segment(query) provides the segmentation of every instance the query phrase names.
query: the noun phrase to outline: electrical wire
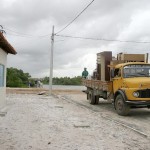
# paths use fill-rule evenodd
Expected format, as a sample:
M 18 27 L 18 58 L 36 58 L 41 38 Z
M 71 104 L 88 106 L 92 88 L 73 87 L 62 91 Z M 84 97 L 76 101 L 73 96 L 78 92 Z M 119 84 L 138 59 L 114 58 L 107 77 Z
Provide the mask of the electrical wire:
M 36 37 L 27 36 L 19 34 L 15 34 L 7 32 L 7 35 L 14 36 L 16 36 L 26 38 L 34 38 Z
M 8 28 L 4 26 L 3 28 L 6 30 L 9 35 L 20 36 L 20 37 L 31 38 L 44 38 L 49 36 L 51 34 L 41 35 L 38 36 L 29 34 L 19 32 Z M 16 34 L 11 34 L 14 33 Z M 0 24 L 0 26 L 1 26 L 1 25 Z M 9 32 L 10 32 L 10 33 L 9 34 Z
M 14 35 L 16 36 L 23 35 L 20 37 L 25 37 L 26 36 L 32 38 L 30 37 L 34 37 L 43 38 L 52 35 L 50 34 L 49 34 L 37 36 L 32 35 L 18 32 L 8 28 L 4 27 L 4 29 L 9 31 L 12 32 L 16 33 L 18 35 Z M 64 30 L 71 24 L 85 11 L 94 1 L 95 0 L 92 0 L 79 14 L 70 22 L 63 28 L 56 33 L 56 34 L 62 32 Z M 1 27 L 3 26 L 1 25 L 0 25 Z
M 17 34 L 27 36 L 33 36 L 33 35 L 22 33 L 9 29 L 5 27 L 4 28 L 4 29 Z
M 55 36 L 69 38 L 80 39 L 89 40 L 100 41 L 115 42 L 120 42 L 129 43 L 144 44 L 149 44 L 150 42 L 150 41 L 134 41 L 124 40 L 120 40 L 108 39 L 100 38 L 84 37 L 77 36 L 63 35 L 57 34 L 58 32 L 55 34 Z M 0 25 L 2 29 L 2 26 L 3 28 L 3 29 L 7 30 L 11 32 L 14 32 L 12 33 L 7 32 L 7 34 L 13 36 L 17 36 L 25 38 L 45 38 L 47 37 L 48 39 L 50 34 L 38 36 L 36 36 L 28 34 L 22 33 L 9 29 Z M 91 2 L 92 3 L 94 0 Z M 13 34 L 14 33 L 16 34 Z
M 70 38 L 79 39 L 92 40 L 98 41 L 102 41 L 115 42 L 119 42 L 132 43 L 138 43 L 141 44 L 139 43 L 144 44 L 149 44 L 150 42 L 148 41 L 136 41 L 122 40 L 118 40 L 108 39 L 98 38 L 84 37 L 76 36 L 62 35 L 57 35 L 59 34 L 55 35 L 55 36 L 62 37 Z
M 50 38 L 47 36 L 32 36 L 21 34 L 15 34 L 17 33 L 14 34 L 10 32 L 5 33 L 8 35 L 21 37 L 26 38 Z
M 92 0 L 79 14 L 71 21 L 64 27 L 62 29 L 55 33 L 55 35 L 56 35 L 64 30 L 70 25 L 83 13 L 94 1 L 95 0 Z

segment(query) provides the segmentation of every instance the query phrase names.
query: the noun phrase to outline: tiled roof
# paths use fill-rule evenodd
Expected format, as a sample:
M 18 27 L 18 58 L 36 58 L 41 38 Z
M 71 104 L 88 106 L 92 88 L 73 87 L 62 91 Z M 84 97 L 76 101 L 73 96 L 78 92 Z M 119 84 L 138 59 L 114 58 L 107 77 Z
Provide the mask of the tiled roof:
M 15 50 L 9 43 L 0 31 L 0 48 L 2 48 L 5 52 L 13 54 L 17 54 L 17 52 Z

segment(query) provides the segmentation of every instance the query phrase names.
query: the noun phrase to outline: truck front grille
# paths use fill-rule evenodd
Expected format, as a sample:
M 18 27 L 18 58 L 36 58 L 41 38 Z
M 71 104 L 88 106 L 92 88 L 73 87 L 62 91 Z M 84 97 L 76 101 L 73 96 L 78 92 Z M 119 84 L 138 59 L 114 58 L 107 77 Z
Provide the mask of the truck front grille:
M 150 98 L 150 89 L 145 89 L 147 90 L 141 90 L 137 91 L 139 92 L 139 98 Z

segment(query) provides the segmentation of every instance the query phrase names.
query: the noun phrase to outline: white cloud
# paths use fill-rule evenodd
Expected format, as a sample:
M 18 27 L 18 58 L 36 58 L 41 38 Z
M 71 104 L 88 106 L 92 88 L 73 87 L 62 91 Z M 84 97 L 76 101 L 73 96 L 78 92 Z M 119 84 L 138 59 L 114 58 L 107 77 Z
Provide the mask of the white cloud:
M 42 0 L 1 0 L 0 11 L 1 24 L 3 25 L 6 31 L 6 36 L 8 40 L 17 51 L 19 53 L 15 56 L 9 55 L 8 60 L 8 67 L 15 67 L 30 73 L 34 77 L 43 77 L 49 75 L 49 55 L 51 43 L 50 39 L 50 35 L 45 38 L 35 38 L 35 36 L 49 34 L 51 34 L 53 25 L 55 25 L 55 30 L 56 32 L 66 25 L 70 21 L 91 1 L 83 0 Z M 94 2 L 85 12 L 66 29 L 61 34 L 67 35 L 87 37 L 111 39 L 144 41 L 150 41 L 150 33 L 149 29 L 150 23 L 150 17 L 149 12 L 150 4 L 150 0 L 128 0 L 124 1 L 116 0 L 100 0 Z M 66 38 L 60 37 L 55 37 L 54 50 L 54 76 L 76 76 L 80 75 L 84 67 L 87 67 L 90 73 L 96 68 L 96 53 L 103 51 L 112 51 L 114 56 L 118 52 L 124 52 L 129 53 L 133 52 L 140 53 L 145 53 L 149 52 L 149 44 L 141 44 L 117 42 L 96 41 Z M 32 35 L 31 37 L 23 37 L 21 33 Z M 11 32 L 13 31 L 16 31 L 20 33 Z

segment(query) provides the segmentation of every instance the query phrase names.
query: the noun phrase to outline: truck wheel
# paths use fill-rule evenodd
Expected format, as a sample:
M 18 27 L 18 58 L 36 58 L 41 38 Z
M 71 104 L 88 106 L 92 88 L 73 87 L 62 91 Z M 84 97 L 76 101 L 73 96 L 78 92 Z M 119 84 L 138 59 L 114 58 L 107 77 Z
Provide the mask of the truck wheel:
M 87 94 L 87 100 L 91 99 L 90 98 L 90 94 L 88 92 Z
M 95 104 L 98 104 L 99 102 L 99 96 L 95 96 Z
M 119 115 L 124 116 L 128 115 L 129 111 L 130 111 L 130 107 L 126 104 L 125 103 L 122 96 L 120 94 L 116 97 L 115 102 L 115 106 L 116 110 Z
M 106 101 L 107 97 L 107 91 L 103 91 L 103 99 L 105 99 Z
M 90 88 L 88 86 L 86 92 L 87 96 L 87 100 L 91 99 L 90 98 Z
M 95 103 L 95 97 L 93 93 L 94 92 L 91 92 L 90 97 L 89 101 L 90 99 L 90 104 L 94 105 Z

